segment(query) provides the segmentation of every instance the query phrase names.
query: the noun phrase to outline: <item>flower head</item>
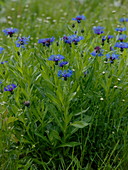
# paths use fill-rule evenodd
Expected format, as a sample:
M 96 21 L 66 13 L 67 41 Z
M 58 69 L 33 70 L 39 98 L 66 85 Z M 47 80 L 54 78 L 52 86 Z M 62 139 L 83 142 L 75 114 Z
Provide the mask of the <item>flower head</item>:
M 122 48 L 128 48 L 128 43 L 122 42 L 117 42 L 115 45 L 115 47 Z
M 104 33 L 103 29 L 104 31 L 104 27 L 98 26 L 94 26 L 93 29 L 94 33 L 98 35 L 102 34 L 103 33 Z
M 106 53 L 106 59 L 110 61 L 110 63 L 113 63 L 115 59 L 119 59 L 119 55 L 118 54 L 112 53 L 113 54 L 108 53 L 107 55 Z
M 3 53 L 1 52 L 5 49 L 1 47 L 0 47 L 0 53 Z
M 65 65 L 69 63 L 66 61 L 64 61 L 59 63 L 59 67 L 63 67 Z
M 102 49 L 98 46 L 97 46 L 93 49 L 95 50 L 91 53 L 89 53 L 93 56 L 103 56 L 103 52 L 102 54 L 103 50 L 104 49 Z
M 4 91 L 10 91 L 12 93 L 14 89 L 14 88 L 18 87 L 14 84 L 11 84 L 9 85 L 5 87 L 4 86 Z
M 109 40 L 114 37 L 113 35 L 109 35 L 107 36 L 103 36 L 102 39 L 102 45 L 104 45 L 104 41 L 107 39 L 108 44 L 109 42 Z
M 17 41 L 16 42 L 16 47 L 20 47 L 21 46 L 23 48 L 25 48 L 24 44 L 25 45 L 29 43 L 27 43 L 29 40 L 30 36 L 28 37 L 19 37 Z
M 59 70 L 58 72 L 58 76 L 61 77 L 63 77 L 65 81 L 66 79 L 67 81 L 67 77 L 71 77 L 73 73 L 73 71 L 71 70 L 63 70 L 65 71 Z
M 72 18 L 72 20 L 76 20 L 79 24 L 81 21 L 81 20 L 85 20 L 87 18 L 83 15 L 79 16 L 76 16 L 76 18 Z
M 121 48 L 119 49 L 122 51 L 125 49 L 123 48 L 128 48 L 128 43 L 122 42 L 118 42 L 115 44 L 115 47 Z
M 115 28 L 115 31 L 117 31 L 121 33 L 124 31 L 126 31 L 126 30 L 125 26 L 124 28 L 119 27 L 121 28 Z
M 118 21 L 123 22 L 128 22 L 128 18 L 120 18 L 120 20 Z
M 83 36 L 72 35 L 70 36 L 65 36 L 62 38 L 64 42 L 69 44 L 74 43 L 76 46 L 78 42 L 84 39 Z
M 6 35 L 10 35 L 8 36 L 12 37 L 14 33 L 18 32 L 18 29 L 14 28 L 13 29 L 11 28 L 7 28 L 3 30 L 2 30 L 5 34 Z
M 46 46 L 49 47 L 51 44 L 55 39 L 53 36 L 52 38 L 48 38 L 40 39 L 39 38 L 38 43 L 42 43 L 44 45 L 42 46 Z
M 47 59 L 53 61 L 57 64 L 55 65 L 58 65 L 58 61 L 59 61 L 65 58 L 65 57 L 59 54 L 57 55 L 52 55 Z
M 121 34 L 117 36 L 117 39 L 121 41 L 122 43 L 123 41 L 124 40 L 128 37 L 124 34 Z
M 109 40 L 115 37 L 112 35 L 108 35 L 107 37 L 107 41 L 109 44 Z
M 9 62 L 7 61 L 2 61 L 4 62 L 0 62 L 0 64 L 3 64 Z

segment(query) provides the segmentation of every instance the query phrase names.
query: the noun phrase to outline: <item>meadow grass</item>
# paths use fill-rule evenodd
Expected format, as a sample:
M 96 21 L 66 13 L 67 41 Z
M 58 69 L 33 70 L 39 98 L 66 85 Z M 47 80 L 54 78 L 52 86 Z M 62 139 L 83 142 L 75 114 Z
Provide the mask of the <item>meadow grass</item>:
M 121 1 L 117 3 L 115 1 L 91 0 L 46 0 L 12 0 L 8 1 L 4 0 L 0 2 L 0 22 L 1 26 L 0 39 L 0 47 L 4 48 L 0 55 L 0 139 L 0 170 L 50 170 L 127 170 L 128 164 L 128 65 L 127 48 L 122 49 L 114 47 L 121 33 L 114 29 L 120 27 L 128 29 L 128 23 L 119 21 L 120 18 L 127 18 L 127 1 Z M 68 64 L 61 68 L 56 62 L 48 60 L 51 55 L 59 55 L 64 56 Z M 85 38 L 77 43 L 65 43 L 62 39 L 63 36 L 75 35 Z M 48 46 L 44 46 L 38 42 L 39 39 L 48 38 L 55 37 L 55 40 Z M 58 70 L 71 70 L 72 74 L 68 78 L 58 77 Z M 13 27 L 19 30 L 11 37 L 4 34 L 2 30 Z M 22 43 L 20 39 L 20 47 L 15 46 L 19 37 L 30 37 L 30 42 L 29 40 L 23 49 Z M 93 26 L 101 26 L 105 28 L 103 34 L 98 35 L 93 32 Z M 80 24 L 73 20 L 77 15 L 82 15 L 86 16 L 86 20 L 82 20 Z M 119 54 L 119 59 L 112 60 L 112 58 L 106 60 L 106 54 L 114 54 Z M 106 39 L 103 46 L 102 36 L 114 35 L 108 44 Z M 17 87 L 9 91 L 6 90 L 9 84 L 15 84 Z M 102 49 L 96 52 L 95 47 Z M 101 52 L 104 56 L 96 56 Z M 128 35 L 127 29 L 123 34 Z M 97 55 L 92 56 L 92 52 Z M 114 49 L 110 51 L 110 47 Z

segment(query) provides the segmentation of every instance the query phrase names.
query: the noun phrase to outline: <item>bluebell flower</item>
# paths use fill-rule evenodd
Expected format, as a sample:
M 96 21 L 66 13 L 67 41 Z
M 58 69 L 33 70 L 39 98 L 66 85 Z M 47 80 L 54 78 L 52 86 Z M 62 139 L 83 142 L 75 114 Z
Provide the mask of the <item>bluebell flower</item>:
M 63 67 L 65 65 L 69 63 L 66 61 L 64 61 L 59 63 L 59 67 Z
M 120 20 L 118 21 L 123 22 L 128 22 L 128 18 L 120 18 Z
M 128 48 L 128 43 L 122 42 L 118 42 L 115 44 L 115 48 L 116 47 L 120 48 L 121 53 L 124 49 L 124 48 Z
M 121 28 L 115 28 L 115 31 L 117 31 L 121 33 L 124 31 L 126 31 L 126 30 L 125 26 L 124 28 L 119 27 Z
M 117 36 L 117 39 L 121 41 L 122 43 L 123 41 L 124 40 L 128 37 L 124 34 L 121 34 Z
M 104 27 L 98 26 L 94 26 L 93 29 L 94 33 L 98 35 L 102 34 L 103 33 L 104 33 L 103 29 L 104 31 Z
M 53 36 L 52 38 L 48 38 L 40 39 L 39 38 L 38 43 L 42 43 L 44 45 L 42 46 L 46 46 L 49 47 L 51 44 L 55 39 Z
M 5 34 L 6 35 L 10 35 L 8 36 L 12 37 L 14 33 L 18 32 L 18 29 L 14 28 L 7 28 L 3 30 L 2 30 Z
M 96 47 L 95 47 L 93 52 L 89 54 L 91 54 L 93 56 L 103 56 L 103 49 L 102 49 L 98 46 Z
M 119 59 L 119 55 L 118 54 L 112 53 L 113 54 L 108 53 L 107 55 L 106 53 L 106 59 L 110 61 L 110 63 L 113 63 L 115 59 Z
M 26 37 L 19 37 L 17 41 L 16 42 L 16 47 L 18 47 L 22 46 L 20 47 L 25 48 L 24 44 L 25 45 L 29 43 L 27 42 L 31 40 L 29 40 L 30 38 L 30 36 Z
M 59 61 L 65 58 L 65 57 L 59 54 L 57 55 L 52 55 L 47 59 L 53 61 L 54 61 L 56 65 L 58 65 L 58 61 Z
M 59 77 L 63 77 L 65 81 L 66 79 L 67 81 L 67 78 L 72 76 L 73 72 L 72 70 L 63 70 L 65 71 L 60 70 L 59 69 L 58 74 Z
M 64 42 L 69 44 L 74 43 L 76 45 L 77 45 L 79 41 L 83 40 L 85 38 L 82 36 L 73 35 L 69 36 L 65 36 L 62 38 Z
M 5 87 L 4 86 L 4 91 L 11 91 L 9 92 L 13 93 L 13 91 L 17 86 L 15 84 L 11 84 L 9 85 Z
M 0 64 L 3 64 L 9 62 L 7 61 L 2 61 L 4 62 L 0 62 Z
M 0 55 L 4 49 L 5 48 L 0 47 Z
M 1 82 L 0 82 L 1 85 L 3 83 Z
M 77 18 L 72 18 L 72 20 L 76 20 L 79 24 L 81 21 L 81 20 L 85 20 L 87 18 L 83 15 L 79 16 L 75 17 Z

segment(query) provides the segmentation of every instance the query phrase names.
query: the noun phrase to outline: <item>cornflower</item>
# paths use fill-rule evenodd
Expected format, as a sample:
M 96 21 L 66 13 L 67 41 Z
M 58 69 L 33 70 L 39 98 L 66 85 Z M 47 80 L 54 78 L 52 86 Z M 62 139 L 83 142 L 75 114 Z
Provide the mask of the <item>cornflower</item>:
M 76 18 L 72 18 L 72 20 L 75 20 L 79 23 L 81 23 L 81 20 L 85 20 L 87 18 L 83 15 L 79 16 L 76 16 Z
M 14 33 L 18 32 L 18 29 L 14 28 L 7 28 L 1 31 L 5 33 L 5 35 L 10 35 L 8 36 L 12 37 Z
M 66 82 L 67 78 L 72 76 L 73 72 L 72 70 L 63 70 L 65 71 L 59 70 L 58 72 L 58 76 L 61 77 L 63 77 Z
M 42 43 L 44 45 L 42 46 L 46 46 L 49 47 L 51 44 L 55 39 L 53 36 L 52 38 L 48 38 L 40 39 L 39 38 L 38 43 Z

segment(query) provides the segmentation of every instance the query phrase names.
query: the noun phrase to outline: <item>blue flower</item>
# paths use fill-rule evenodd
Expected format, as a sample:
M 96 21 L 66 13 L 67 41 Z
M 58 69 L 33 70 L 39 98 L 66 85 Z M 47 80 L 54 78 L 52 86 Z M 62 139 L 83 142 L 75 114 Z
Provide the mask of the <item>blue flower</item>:
M 122 42 L 118 42 L 115 44 L 115 48 L 116 47 L 120 48 L 120 51 L 123 51 L 125 49 L 123 48 L 128 48 L 128 43 Z
M 76 45 L 77 45 L 79 41 L 83 40 L 85 38 L 82 36 L 73 35 L 69 36 L 65 36 L 62 38 L 64 42 L 69 44 L 74 43 Z
M 123 31 L 127 31 L 126 30 L 125 26 L 124 28 L 119 27 L 121 28 L 114 28 L 116 29 L 114 30 L 122 33 Z
M 119 55 L 114 53 L 110 54 L 109 52 L 107 55 L 106 53 L 106 59 L 111 61 L 109 62 L 112 63 L 113 63 L 115 59 L 119 59 Z
M 107 36 L 103 36 L 102 39 L 102 45 L 104 45 L 104 41 L 107 39 L 108 44 L 109 42 L 109 40 L 114 37 L 113 35 L 109 35 Z
M 58 61 L 59 61 L 65 58 L 65 57 L 59 54 L 57 55 L 52 55 L 47 59 L 53 61 L 54 61 L 56 65 L 58 65 Z
M 63 67 L 65 65 L 69 63 L 66 61 L 64 61 L 59 63 L 59 67 Z
M 108 39 L 114 38 L 114 36 L 112 35 L 108 35 L 107 38 Z
M 103 32 L 104 34 L 103 28 L 104 30 L 104 27 L 98 26 L 94 26 L 93 29 L 94 33 L 98 35 L 102 34 Z
M 6 35 L 10 35 L 8 36 L 12 37 L 14 33 L 18 32 L 18 29 L 14 28 L 15 29 L 9 28 L 5 28 L 7 29 L 2 30 L 5 34 Z
M 12 94 L 13 90 L 17 87 L 15 84 L 11 84 L 9 85 L 5 87 L 4 86 L 4 91 L 10 91 Z
M 115 45 L 115 47 L 122 48 L 128 48 L 128 43 L 122 42 L 117 42 Z
M 2 64 L 7 63 L 9 61 L 4 61 L 2 62 L 0 63 Z
M 118 21 L 123 22 L 128 22 L 128 18 L 120 18 L 120 20 Z
M 102 39 L 102 41 L 105 41 L 106 40 L 106 36 L 103 36 Z
M 122 41 L 128 37 L 124 34 L 121 34 L 117 36 L 117 39 L 121 41 L 122 42 L 124 42 Z
M 29 43 L 27 43 L 29 40 L 30 36 L 26 37 L 19 37 L 17 41 L 16 42 L 16 47 L 19 47 L 22 46 L 20 47 L 25 48 L 24 44 L 25 45 Z
M 85 20 L 87 18 L 83 15 L 81 16 L 77 16 L 76 18 L 72 18 L 72 20 L 76 20 L 79 24 L 81 21 L 81 20 Z
M 73 71 L 71 70 L 63 70 L 65 71 L 59 70 L 58 72 L 58 76 L 61 77 L 63 77 L 65 81 L 66 79 L 67 81 L 67 77 L 71 77 L 73 73 Z
M 0 55 L 4 49 L 5 48 L 0 47 Z
M 89 54 L 91 54 L 93 56 L 103 56 L 103 52 L 102 54 L 103 50 L 104 49 L 102 49 L 98 46 L 96 47 L 95 47 L 93 52 Z
M 46 46 L 49 47 L 51 44 L 55 39 L 53 36 L 52 38 L 48 38 L 40 39 L 39 38 L 38 43 L 42 43 L 44 45 L 42 46 Z
M 108 35 L 107 37 L 107 41 L 109 44 L 109 40 L 112 38 L 114 38 L 114 36 L 112 35 Z

